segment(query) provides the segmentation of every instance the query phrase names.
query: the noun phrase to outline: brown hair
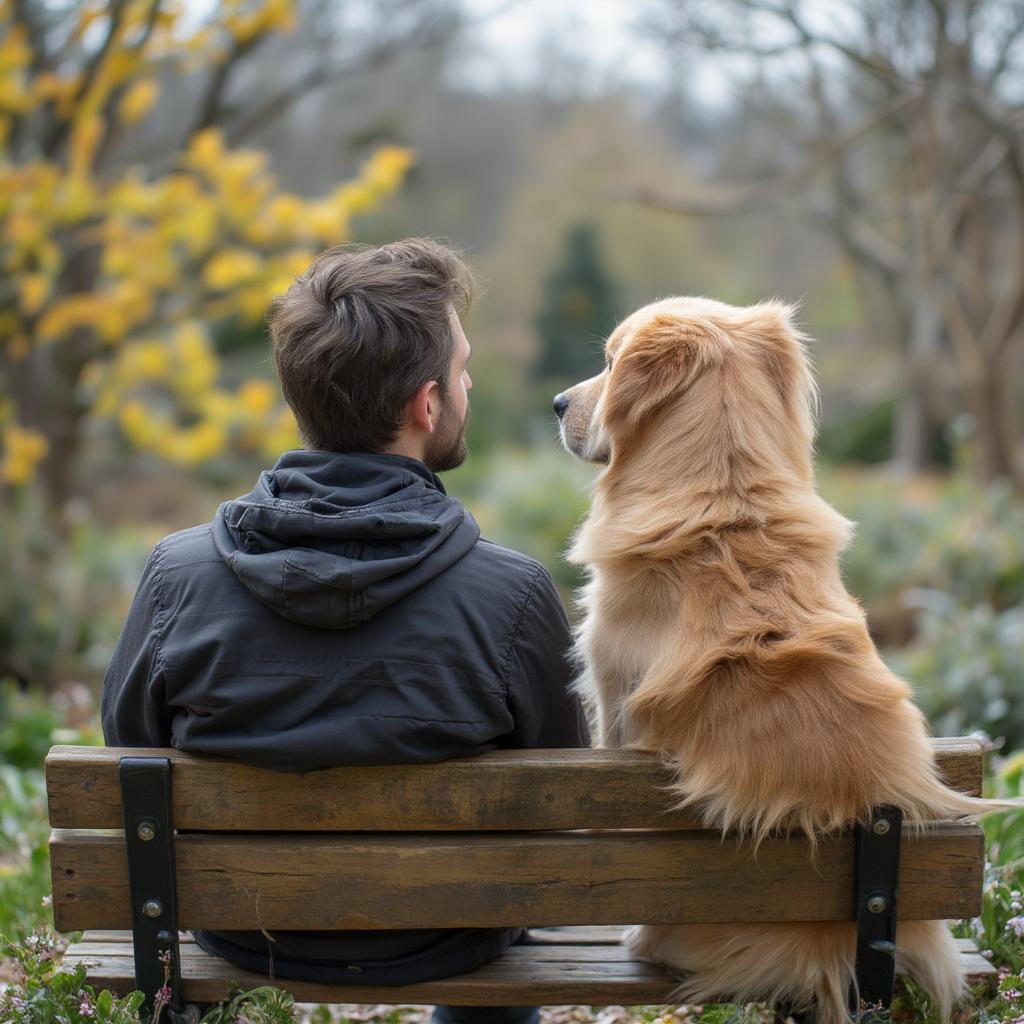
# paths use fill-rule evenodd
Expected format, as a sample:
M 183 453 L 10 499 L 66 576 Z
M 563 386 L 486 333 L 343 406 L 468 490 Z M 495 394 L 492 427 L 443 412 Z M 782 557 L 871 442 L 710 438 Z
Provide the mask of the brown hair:
M 283 294 L 274 298 L 267 319 L 283 393 L 295 415 L 304 441 L 312 448 L 331 451 L 379 451 L 394 441 L 401 427 L 407 402 L 424 383 L 434 379 L 446 393 L 454 343 L 449 316 L 451 307 L 464 316 L 473 300 L 473 280 L 468 266 L 449 244 L 425 238 L 411 238 L 377 247 L 342 245 L 323 251 Z

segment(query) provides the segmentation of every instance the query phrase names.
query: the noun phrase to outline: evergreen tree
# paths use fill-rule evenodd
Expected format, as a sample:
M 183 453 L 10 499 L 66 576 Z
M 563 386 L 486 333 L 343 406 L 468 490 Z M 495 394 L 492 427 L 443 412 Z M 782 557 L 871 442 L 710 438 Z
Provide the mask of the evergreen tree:
M 593 225 L 579 222 L 567 234 L 563 259 L 545 283 L 543 302 L 534 322 L 540 341 L 534 376 L 540 379 L 563 381 L 567 384 L 591 376 L 601 368 L 600 344 L 620 319 L 614 284 L 602 260 L 599 241 Z

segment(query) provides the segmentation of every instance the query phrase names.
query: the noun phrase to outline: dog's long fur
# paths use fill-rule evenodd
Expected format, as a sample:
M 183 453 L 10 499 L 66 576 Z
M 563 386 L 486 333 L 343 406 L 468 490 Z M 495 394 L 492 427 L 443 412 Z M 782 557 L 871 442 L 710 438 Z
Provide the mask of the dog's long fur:
M 570 452 L 608 466 L 599 479 L 589 515 L 576 536 L 569 557 L 588 569 L 579 642 L 581 695 L 594 710 L 602 746 L 635 745 L 664 752 L 676 766 L 679 803 L 699 809 L 708 827 L 736 830 L 758 842 L 771 832 L 799 828 L 812 837 L 867 819 L 873 806 L 896 804 L 912 828 L 935 818 L 978 815 L 993 806 L 950 790 L 938 778 L 923 716 L 911 700 L 909 687 L 885 666 L 869 637 L 862 609 L 843 587 L 838 560 L 852 526 L 815 493 L 812 464 L 815 388 L 791 308 L 775 301 L 742 309 L 703 299 L 667 299 L 642 309 L 623 322 L 608 339 L 606 371 L 568 391 L 561 433 Z M 821 1024 L 846 1021 L 847 994 L 854 979 L 855 924 L 841 923 L 637 927 L 626 940 L 636 955 L 672 965 L 687 974 L 678 995 L 684 1001 L 773 999 L 816 1008 Z M 927 988 L 944 1021 L 964 985 L 961 959 L 943 922 L 903 922 L 897 931 L 898 965 Z

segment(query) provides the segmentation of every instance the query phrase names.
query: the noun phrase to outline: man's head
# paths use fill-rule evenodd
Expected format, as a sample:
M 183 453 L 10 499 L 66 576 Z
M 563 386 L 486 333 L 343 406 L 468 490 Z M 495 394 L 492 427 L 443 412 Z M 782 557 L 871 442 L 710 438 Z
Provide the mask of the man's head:
M 268 322 L 283 392 L 295 415 L 304 440 L 311 448 L 343 452 L 400 452 L 422 458 L 435 471 L 455 468 L 466 456 L 464 435 L 469 413 L 467 389 L 472 385 L 465 368 L 470 350 L 459 320 L 472 303 L 473 283 L 469 269 L 454 250 L 433 240 L 413 238 L 378 247 L 338 246 L 322 252 L 270 307 Z

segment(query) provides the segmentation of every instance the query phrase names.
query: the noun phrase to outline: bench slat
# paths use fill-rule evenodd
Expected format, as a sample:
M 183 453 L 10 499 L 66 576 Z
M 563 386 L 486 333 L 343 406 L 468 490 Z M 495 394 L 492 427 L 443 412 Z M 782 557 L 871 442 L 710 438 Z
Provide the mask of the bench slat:
M 463 927 L 534 925 L 823 920 L 852 918 L 853 842 L 848 836 L 820 840 L 814 865 L 809 862 L 807 840 L 797 837 L 765 840 L 755 858 L 714 833 L 638 831 L 452 835 L 295 835 L 180 834 L 177 844 L 180 925 L 208 929 L 285 928 L 289 929 Z M 131 927 L 124 837 L 58 829 L 50 838 L 55 922 L 60 930 Z M 984 834 L 976 826 L 942 823 L 923 837 L 904 836 L 900 902 L 902 916 L 910 919 L 963 918 L 980 912 Z
M 502 751 L 438 764 L 336 768 L 304 773 L 275 772 L 221 759 L 199 758 L 174 750 L 99 748 L 54 746 L 46 762 L 50 825 L 56 828 L 121 828 L 123 823 L 117 764 L 123 754 L 160 754 L 173 761 L 173 817 L 177 828 L 190 830 L 315 831 L 560 830 L 578 828 L 700 828 L 694 813 L 672 810 L 664 788 L 672 777 L 653 754 L 622 750 L 570 750 Z M 962 792 L 981 794 L 983 747 L 971 738 L 933 739 L 941 774 L 947 783 Z
M 348 1003 L 409 1003 L 445 1003 L 459 1005 L 628 1005 L 668 1003 L 676 981 L 666 969 L 638 962 L 593 958 L 595 946 L 568 944 L 560 947 L 521 945 L 511 947 L 499 960 L 467 975 L 399 988 L 332 986 L 275 979 L 274 983 L 292 992 L 301 1002 Z M 214 1002 L 225 998 L 233 982 L 246 989 L 268 983 L 265 976 L 249 973 L 204 952 L 192 943 L 181 948 L 183 995 L 185 1002 Z M 98 987 L 111 987 L 121 995 L 133 989 L 133 968 L 130 940 L 111 946 L 89 941 L 88 931 L 83 942 L 70 946 L 64 961 L 71 968 L 83 963 L 89 966 L 89 981 Z M 968 946 L 961 946 L 972 981 L 993 975 L 994 969 Z M 557 957 L 535 955 L 557 950 Z M 609 957 L 620 954 L 601 948 Z

